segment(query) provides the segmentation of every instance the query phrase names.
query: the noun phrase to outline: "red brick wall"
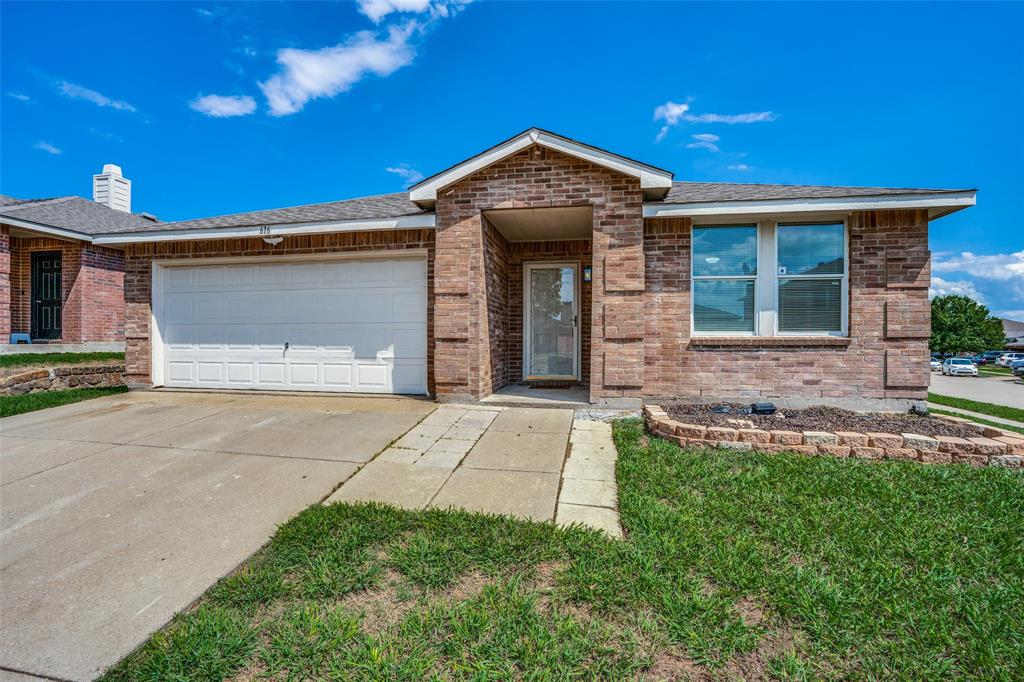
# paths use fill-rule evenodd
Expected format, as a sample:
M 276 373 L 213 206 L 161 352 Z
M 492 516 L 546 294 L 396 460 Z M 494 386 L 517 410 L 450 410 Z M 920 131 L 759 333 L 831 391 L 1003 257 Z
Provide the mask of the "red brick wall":
M 9 229 L 5 226 L 0 225 L 0 343 L 8 343 L 11 330 L 11 262 Z
M 125 261 L 123 251 L 89 244 L 81 250 L 78 284 L 82 289 L 80 320 L 82 341 L 122 341 L 124 337 L 125 311 L 124 288 Z
M 509 335 L 511 331 L 509 316 L 509 243 L 495 227 L 485 220 L 483 224 L 483 245 L 486 306 L 486 320 L 487 338 L 488 347 L 486 356 L 489 360 L 489 365 L 481 368 L 481 381 L 488 394 L 509 383 Z
M 500 385 L 501 360 L 492 358 L 492 353 L 501 352 L 502 343 L 492 343 L 492 326 L 487 315 L 489 299 L 487 269 L 494 266 L 493 249 L 485 246 L 482 212 L 488 209 L 566 206 L 590 206 L 593 211 L 594 284 L 591 320 L 592 358 L 590 381 L 592 397 L 641 394 L 635 378 L 642 370 L 642 339 L 603 340 L 603 300 L 641 295 L 643 287 L 642 191 L 638 180 L 539 146 L 530 147 L 438 191 L 436 206 L 438 249 L 435 294 L 437 315 L 436 352 L 438 393 L 484 397 Z M 604 278 L 606 256 L 611 282 L 606 286 Z M 603 359 L 607 350 L 610 359 L 606 373 Z
M 850 340 L 745 339 L 740 346 L 728 341 L 693 341 L 690 337 L 690 219 L 663 219 L 646 221 L 644 247 L 646 258 L 644 394 L 648 396 L 715 397 L 767 397 L 820 399 L 925 399 L 929 377 L 927 342 L 930 322 L 927 289 L 930 277 L 927 244 L 927 213 L 922 211 L 855 212 L 849 219 Z
M 151 384 L 151 358 L 150 341 L 152 262 L 156 260 L 250 256 L 282 256 L 302 254 L 376 252 L 394 250 L 425 249 L 427 253 L 427 365 L 428 391 L 434 393 L 434 358 L 433 353 L 434 313 L 433 309 L 434 255 L 434 232 L 430 230 L 399 230 L 291 236 L 275 247 L 266 244 L 259 238 L 170 242 L 129 245 L 125 251 L 126 265 L 124 294 L 127 308 L 125 322 L 126 348 L 126 384 Z

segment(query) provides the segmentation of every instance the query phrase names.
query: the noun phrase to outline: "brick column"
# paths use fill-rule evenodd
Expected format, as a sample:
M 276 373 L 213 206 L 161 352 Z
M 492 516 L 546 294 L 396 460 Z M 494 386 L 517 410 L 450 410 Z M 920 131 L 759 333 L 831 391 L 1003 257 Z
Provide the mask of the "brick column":
M 927 360 L 930 331 L 930 304 L 927 296 L 930 279 L 930 252 L 928 248 L 928 215 L 926 210 L 893 210 L 851 213 L 849 220 L 850 238 L 850 335 L 875 354 L 882 375 L 878 380 L 885 398 L 926 400 L 930 377 Z
M 125 311 L 124 324 L 126 348 L 126 367 L 125 380 L 128 385 L 139 385 L 148 386 L 152 384 L 150 334 L 151 305 L 152 261 L 155 252 L 152 244 L 128 246 L 125 255 L 124 293 Z
M 434 368 L 435 390 L 440 399 L 480 398 L 481 325 L 486 313 L 483 277 L 483 249 L 480 211 L 459 214 L 453 201 L 439 200 L 436 207 L 437 221 L 434 285 Z
M 11 330 L 11 258 L 9 229 L 5 226 L 0 226 L 0 343 L 8 343 Z
M 593 232 L 593 291 L 590 394 L 593 401 L 640 396 L 644 385 L 645 355 L 644 351 L 643 296 L 645 285 L 643 238 L 642 193 L 637 185 L 623 181 L 610 188 L 609 192 L 594 203 Z

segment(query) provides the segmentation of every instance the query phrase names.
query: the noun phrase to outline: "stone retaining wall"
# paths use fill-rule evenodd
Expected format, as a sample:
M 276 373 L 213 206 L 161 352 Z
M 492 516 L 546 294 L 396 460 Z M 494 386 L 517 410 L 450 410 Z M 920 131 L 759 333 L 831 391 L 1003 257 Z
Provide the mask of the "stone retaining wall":
M 643 410 L 648 429 L 657 435 L 683 446 L 717 447 L 726 449 L 768 452 L 793 452 L 801 454 L 872 459 L 903 459 L 931 463 L 963 462 L 978 466 L 1024 467 L 1024 435 L 1009 431 L 975 424 L 954 418 L 948 420 L 969 423 L 981 429 L 985 436 L 965 438 L 942 436 L 933 437 L 909 433 L 898 434 L 878 433 L 767 430 L 754 428 L 707 427 L 673 420 L 659 405 L 647 405 Z
M 123 364 L 106 365 L 64 366 L 59 367 L 28 370 L 9 375 L 0 379 L 0 396 L 8 396 L 47 391 L 63 390 L 73 388 L 123 386 L 124 382 L 124 372 L 125 368 Z

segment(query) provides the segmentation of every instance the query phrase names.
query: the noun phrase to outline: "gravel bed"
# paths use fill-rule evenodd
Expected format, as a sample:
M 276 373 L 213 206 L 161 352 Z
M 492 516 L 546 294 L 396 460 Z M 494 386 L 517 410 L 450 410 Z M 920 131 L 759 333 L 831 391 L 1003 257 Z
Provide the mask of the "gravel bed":
M 979 427 L 955 423 L 932 417 L 904 414 L 859 413 L 831 407 L 816 407 L 800 409 L 780 409 L 773 415 L 759 415 L 749 414 L 749 405 L 723 403 L 708 405 L 672 403 L 662 405 L 671 418 L 681 422 L 707 426 L 723 426 L 737 428 L 758 428 L 768 430 L 817 431 L 833 432 L 841 431 L 889 433 L 893 434 L 910 433 L 928 436 L 974 437 L 984 435 Z M 745 420 L 751 422 L 752 426 L 737 424 L 728 420 Z

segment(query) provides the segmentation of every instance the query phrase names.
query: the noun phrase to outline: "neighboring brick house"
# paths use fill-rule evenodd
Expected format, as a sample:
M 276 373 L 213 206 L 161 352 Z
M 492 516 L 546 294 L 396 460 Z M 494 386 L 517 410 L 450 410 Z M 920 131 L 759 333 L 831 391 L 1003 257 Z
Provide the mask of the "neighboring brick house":
M 130 184 L 115 166 L 106 166 L 103 173 L 94 176 L 94 201 L 75 196 L 43 199 L 21 199 L 0 195 L 0 344 L 7 344 L 13 338 L 31 338 L 33 342 L 60 343 L 122 342 L 124 338 L 123 249 L 115 245 L 99 245 L 92 242 L 96 234 L 113 229 L 130 229 L 153 225 L 153 220 L 129 212 Z M 116 183 L 116 192 L 109 189 Z
M 701 399 L 761 397 L 798 402 L 902 406 L 925 398 L 928 383 L 929 281 L 928 221 L 974 204 L 975 191 L 673 182 L 672 173 L 538 129 L 531 129 L 397 194 L 188 221 L 120 227 L 93 238 L 93 244 L 124 248 L 128 380 L 140 385 L 430 394 L 444 400 L 483 398 L 509 384 L 583 385 L 593 402 L 630 402 L 667 395 Z

